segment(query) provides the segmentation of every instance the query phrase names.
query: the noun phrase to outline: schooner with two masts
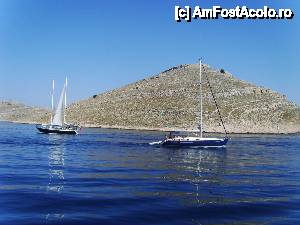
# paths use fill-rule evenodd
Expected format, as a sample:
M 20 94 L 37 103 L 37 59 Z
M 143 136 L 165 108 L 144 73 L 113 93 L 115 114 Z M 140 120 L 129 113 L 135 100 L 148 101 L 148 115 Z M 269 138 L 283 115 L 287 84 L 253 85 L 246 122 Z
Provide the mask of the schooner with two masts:
M 67 97 L 67 79 L 66 77 L 65 83 L 61 92 L 61 94 L 55 111 L 54 108 L 54 98 L 53 100 L 54 92 L 54 81 L 53 79 L 52 86 L 51 100 L 52 102 L 52 110 L 51 115 L 50 124 L 40 124 L 36 125 L 36 127 L 41 133 L 45 133 L 50 134 L 50 133 L 61 134 L 77 134 L 80 127 L 75 125 L 69 124 L 66 123 L 66 117 Z

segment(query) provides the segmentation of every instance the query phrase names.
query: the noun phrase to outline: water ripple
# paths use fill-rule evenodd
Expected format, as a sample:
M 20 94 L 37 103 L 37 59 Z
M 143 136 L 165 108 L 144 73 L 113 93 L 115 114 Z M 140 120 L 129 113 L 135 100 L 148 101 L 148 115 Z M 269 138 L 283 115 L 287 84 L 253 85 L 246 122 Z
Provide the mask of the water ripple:
M 159 140 L 164 134 L 160 132 L 145 132 L 104 129 L 84 129 L 80 135 L 75 136 L 43 135 L 37 133 L 33 125 L 17 125 L 10 123 L 0 123 L 0 224 L 10 225 L 41 224 L 238 224 L 300 224 L 300 150 L 300 137 L 291 135 L 279 136 L 278 135 L 234 136 L 226 149 L 219 150 L 195 149 L 165 149 L 148 145 L 149 142 Z

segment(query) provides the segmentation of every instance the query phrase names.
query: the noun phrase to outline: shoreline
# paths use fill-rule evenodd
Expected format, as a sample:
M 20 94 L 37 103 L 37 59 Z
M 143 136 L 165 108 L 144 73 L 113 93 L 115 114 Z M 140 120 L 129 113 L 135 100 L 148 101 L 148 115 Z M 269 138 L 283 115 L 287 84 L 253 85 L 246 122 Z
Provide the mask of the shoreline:
M 169 131 L 189 132 L 198 132 L 195 130 L 190 130 L 179 128 L 157 128 L 139 127 L 135 127 L 115 126 L 108 126 L 104 125 L 100 126 L 96 125 L 86 124 L 81 126 L 83 128 L 94 129 L 92 128 L 99 129 L 108 129 L 121 130 L 150 131 L 171 132 Z M 264 132 L 266 133 L 260 132 L 229 132 L 226 134 L 231 135 L 300 135 L 300 132 Z M 0 122 L 5 122 L 17 124 L 28 124 L 32 125 L 37 124 L 42 124 L 40 123 L 33 122 L 23 121 L 22 121 L 0 120 Z M 221 132 L 207 132 L 203 131 L 203 133 L 208 134 L 220 134 L 225 134 Z

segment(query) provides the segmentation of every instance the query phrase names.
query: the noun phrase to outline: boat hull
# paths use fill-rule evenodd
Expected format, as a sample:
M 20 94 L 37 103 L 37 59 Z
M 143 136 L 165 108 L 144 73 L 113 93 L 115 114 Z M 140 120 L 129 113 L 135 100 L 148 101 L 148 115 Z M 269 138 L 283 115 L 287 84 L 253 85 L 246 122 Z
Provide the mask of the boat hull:
M 195 140 L 191 141 L 183 140 L 165 140 L 162 144 L 162 146 L 167 147 L 225 147 L 228 141 L 228 138 L 223 138 L 225 139 L 207 140 Z
M 56 128 L 52 128 L 40 126 L 35 127 L 37 128 L 39 132 L 46 134 L 65 134 L 76 135 L 78 133 L 78 129 L 72 129 Z

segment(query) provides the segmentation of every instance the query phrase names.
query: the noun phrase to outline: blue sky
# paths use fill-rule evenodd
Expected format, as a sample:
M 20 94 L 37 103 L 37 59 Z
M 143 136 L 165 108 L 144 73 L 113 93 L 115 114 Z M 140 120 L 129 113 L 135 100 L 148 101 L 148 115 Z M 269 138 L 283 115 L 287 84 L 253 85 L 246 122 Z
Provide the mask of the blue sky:
M 152 0 L 95 1 L 51 0 L 0 0 L 0 99 L 15 100 L 32 105 L 49 106 L 50 101 L 49 97 L 52 79 L 56 80 L 57 88 L 61 88 L 65 75 L 69 80 L 69 100 L 74 101 L 86 98 L 94 94 L 100 93 L 158 73 L 168 68 L 179 64 L 196 63 L 199 56 L 203 57 L 205 62 L 216 68 L 223 68 L 233 74 L 240 79 L 273 89 L 287 95 L 289 99 L 300 104 L 299 72 L 300 68 L 300 22 L 298 13 L 300 8 L 300 3 L 294 0 L 278 1 L 264 0 L 260 1 L 244 0 L 229 1 L 205 0 L 194 1 Z M 197 20 L 190 23 L 175 23 L 174 18 L 174 5 L 185 5 L 207 7 L 218 5 L 227 8 L 244 5 L 255 8 L 261 8 L 265 5 L 275 8 L 291 8 L 296 16 L 291 20 Z

